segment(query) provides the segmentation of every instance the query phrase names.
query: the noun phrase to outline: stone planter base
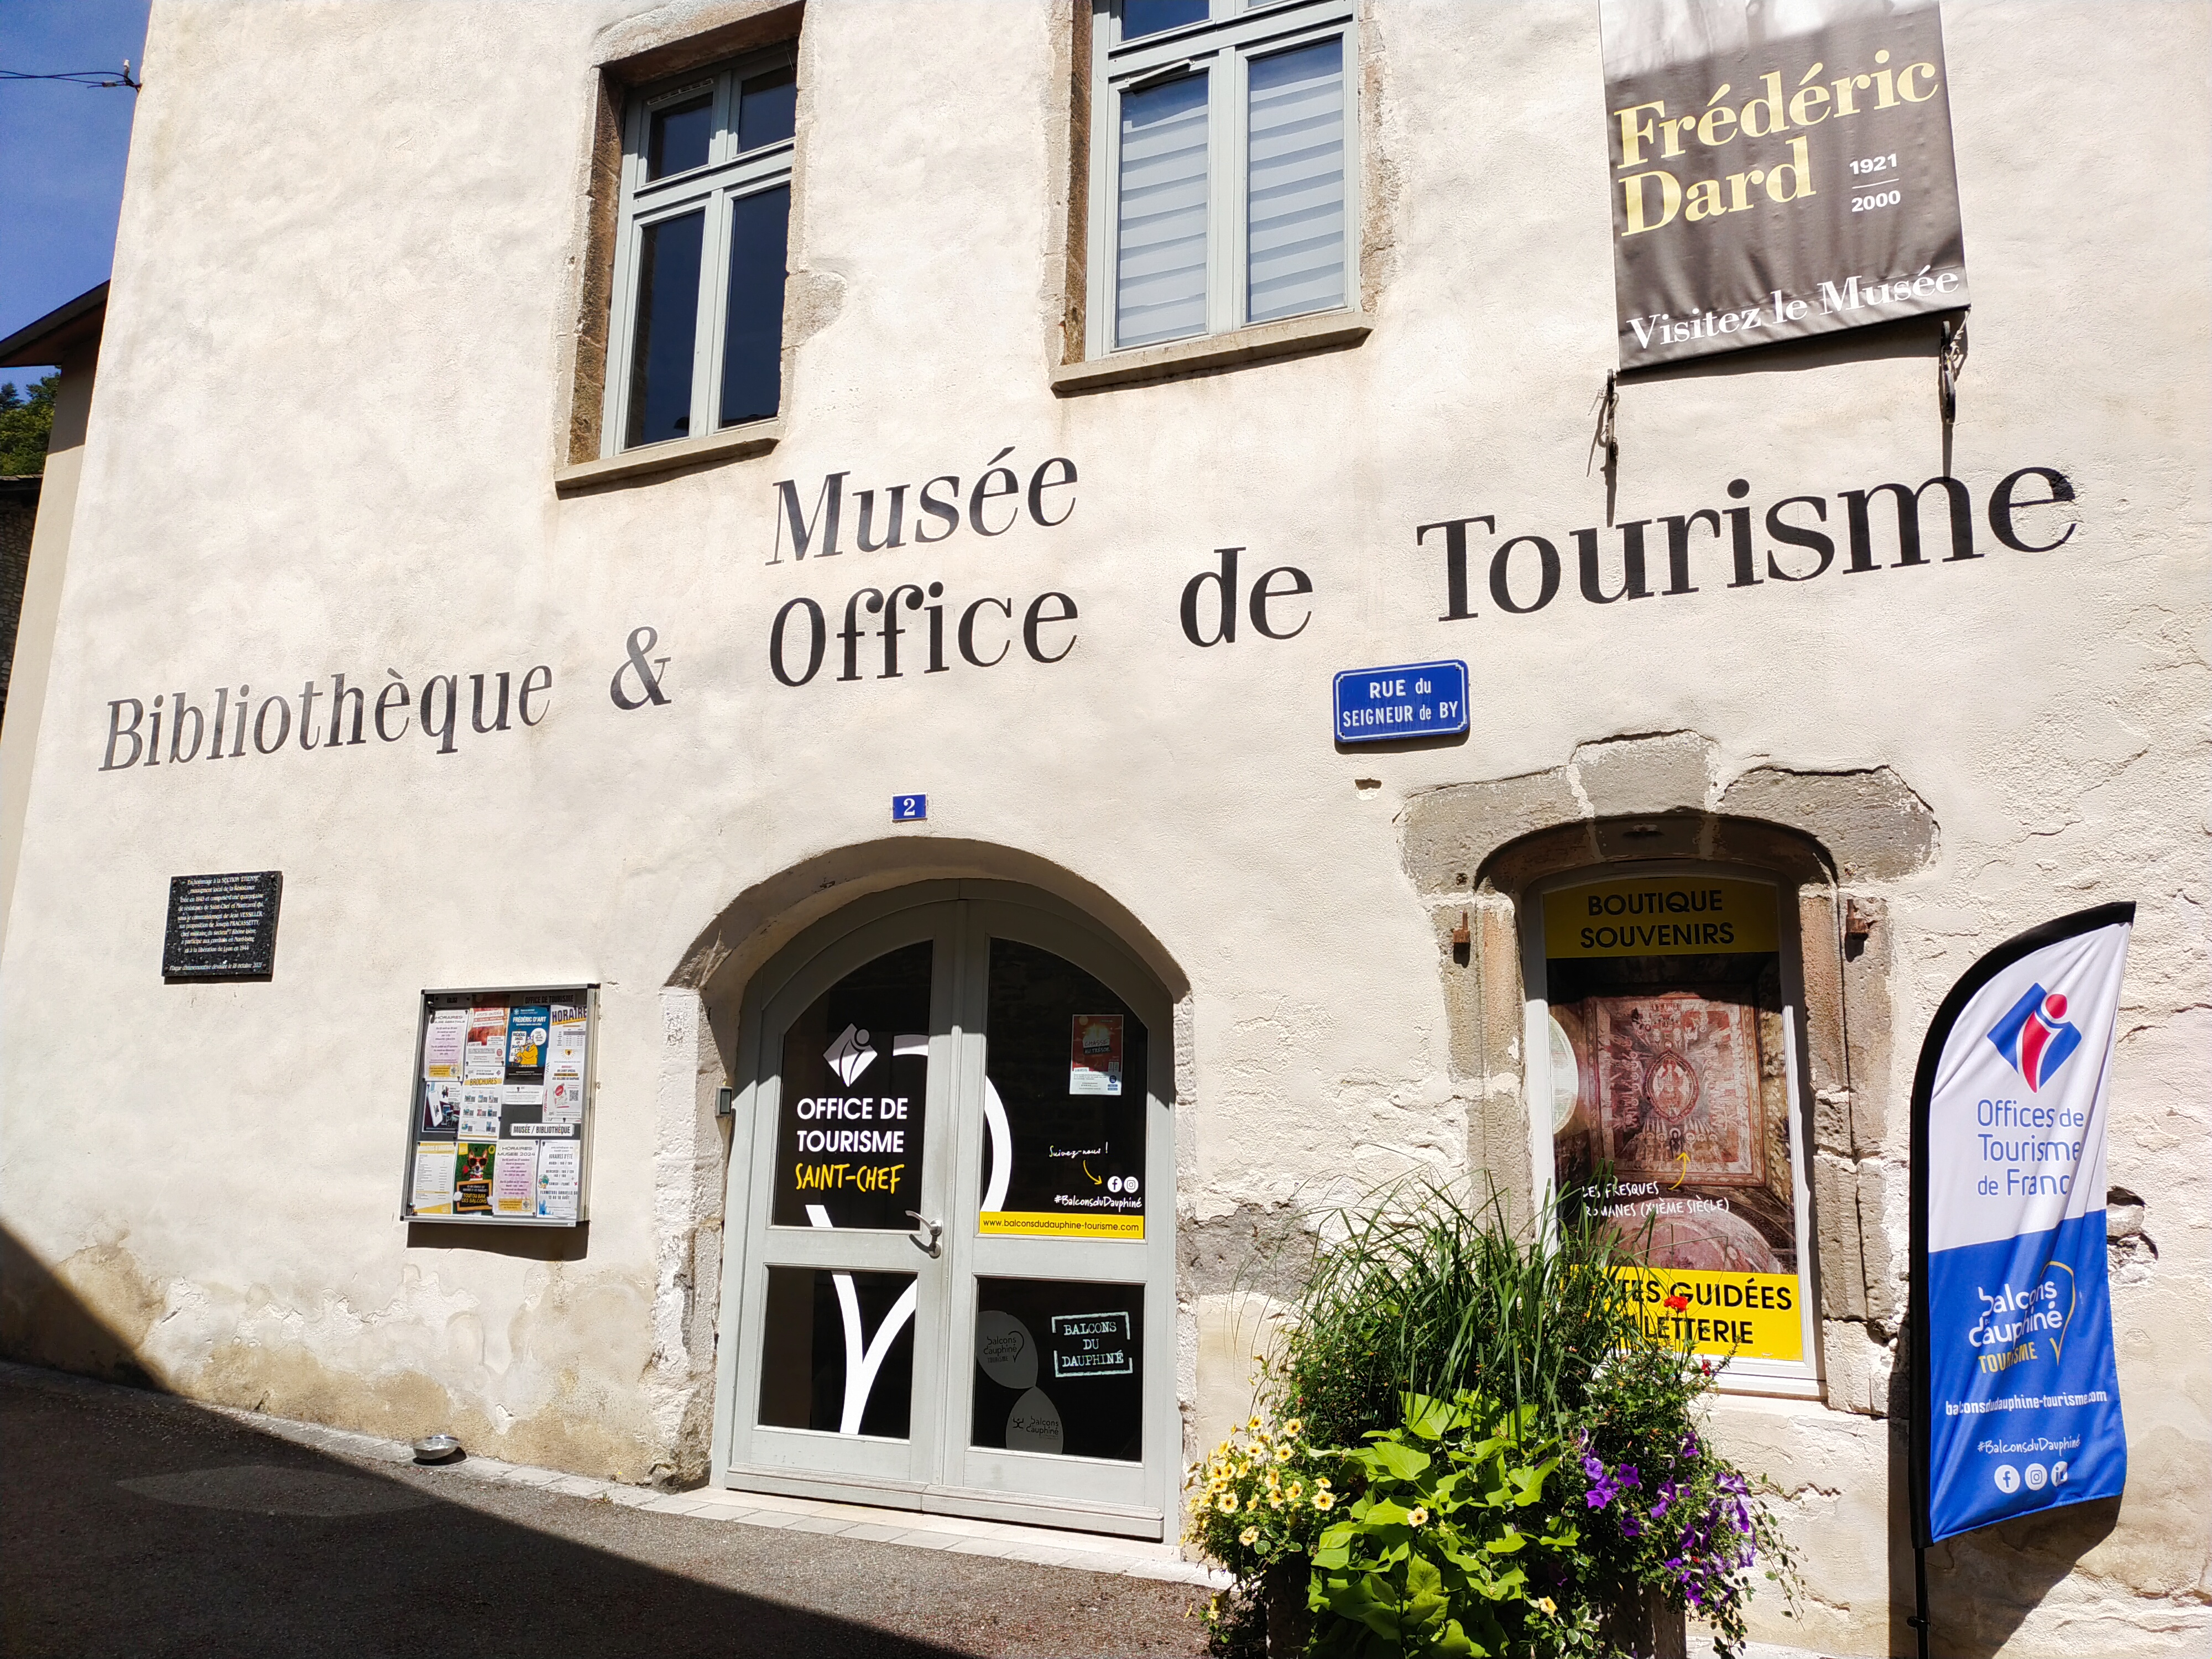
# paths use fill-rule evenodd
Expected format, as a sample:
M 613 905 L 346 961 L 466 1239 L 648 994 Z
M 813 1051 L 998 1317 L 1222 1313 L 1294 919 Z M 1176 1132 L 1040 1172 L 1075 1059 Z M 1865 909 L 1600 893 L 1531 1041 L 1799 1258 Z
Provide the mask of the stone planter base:
M 1603 1619 L 1602 1635 L 1607 1651 L 1623 1659 L 1686 1659 L 1686 1616 L 1661 1592 L 1649 1591 L 1616 1602 Z
M 1277 1564 L 1268 1569 L 1262 1581 L 1262 1600 L 1266 1615 L 1267 1650 L 1269 1659 L 1285 1659 L 1305 1653 L 1312 1636 L 1312 1614 L 1308 1603 L 1308 1588 L 1310 1574 L 1310 1562 L 1301 1557 Z

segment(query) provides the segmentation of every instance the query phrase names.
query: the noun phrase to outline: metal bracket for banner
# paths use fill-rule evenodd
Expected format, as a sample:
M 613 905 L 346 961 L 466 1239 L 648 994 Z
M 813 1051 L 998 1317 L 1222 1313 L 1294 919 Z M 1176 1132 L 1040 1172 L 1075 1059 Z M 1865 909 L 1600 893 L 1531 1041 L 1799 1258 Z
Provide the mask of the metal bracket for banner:
M 1603 475 L 1606 485 L 1606 522 L 1609 527 L 1613 522 L 1615 494 L 1618 484 L 1619 449 L 1616 422 L 1619 403 L 1618 371 L 1607 371 L 1604 387 L 1596 400 L 1597 421 L 1585 470 L 1586 477 L 1601 448 L 1603 453 Z
M 1608 371 L 1603 389 L 1594 404 L 1597 416 L 1596 426 L 1586 465 L 1586 477 L 1599 451 L 1603 450 L 1605 468 L 1609 473 L 1618 466 L 1618 450 L 1616 421 L 1618 404 L 1618 371 Z
M 1925 1547 L 1916 1544 L 1914 1551 L 1915 1563 L 1915 1613 L 1908 1618 L 1907 1624 L 1917 1632 L 1917 1659 L 1929 1659 L 1928 1600 Z
M 1941 347 L 1938 362 L 1939 403 L 1942 422 L 1947 428 L 1954 423 L 1956 409 L 1956 383 L 1967 359 L 1968 350 L 1966 317 L 1963 313 L 1955 320 L 1946 319 L 1941 327 Z

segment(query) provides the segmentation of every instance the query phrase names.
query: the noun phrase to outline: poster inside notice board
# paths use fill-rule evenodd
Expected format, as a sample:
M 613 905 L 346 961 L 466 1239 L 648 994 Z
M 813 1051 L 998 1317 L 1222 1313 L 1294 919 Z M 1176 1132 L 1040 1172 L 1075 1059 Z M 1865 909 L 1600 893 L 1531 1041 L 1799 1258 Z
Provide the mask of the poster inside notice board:
M 592 1048 L 595 1035 L 596 986 L 425 992 L 416 1054 L 403 1217 L 497 1225 L 574 1226 L 587 1218 L 586 1192 Z

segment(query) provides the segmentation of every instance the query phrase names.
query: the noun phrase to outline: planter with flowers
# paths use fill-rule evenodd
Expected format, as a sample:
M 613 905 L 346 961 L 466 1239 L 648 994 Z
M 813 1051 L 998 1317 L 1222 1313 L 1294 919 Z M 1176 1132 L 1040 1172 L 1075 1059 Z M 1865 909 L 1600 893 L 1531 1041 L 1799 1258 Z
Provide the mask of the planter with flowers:
M 1448 1188 L 1398 1189 L 1338 1227 L 1321 1249 L 1291 1334 L 1261 1374 L 1262 1416 L 1255 1417 L 1191 1474 L 1189 1536 L 1238 1580 L 1210 1613 L 1217 1653 L 1369 1656 L 1619 1655 L 1669 1659 L 1682 1653 L 1686 1614 L 1705 1621 L 1723 1656 L 1745 1641 L 1744 1607 L 1764 1575 L 1794 1601 L 1794 1567 L 1762 1492 L 1707 1443 L 1695 1419 L 1713 1370 L 1645 1328 L 1616 1288 L 1620 1243 L 1600 1224 L 1561 1211 L 1547 1217 L 1540 1244 L 1515 1235 L 1496 1202 L 1472 1207 Z

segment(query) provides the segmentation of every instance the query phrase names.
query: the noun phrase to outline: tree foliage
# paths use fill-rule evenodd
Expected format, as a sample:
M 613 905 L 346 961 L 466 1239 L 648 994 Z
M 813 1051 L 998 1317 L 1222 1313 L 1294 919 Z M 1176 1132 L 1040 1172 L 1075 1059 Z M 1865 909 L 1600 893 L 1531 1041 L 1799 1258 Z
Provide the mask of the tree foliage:
M 31 385 L 27 396 L 12 382 L 0 383 L 0 476 L 20 476 L 42 473 L 52 432 L 55 399 L 59 382 L 58 372 L 52 372 Z

